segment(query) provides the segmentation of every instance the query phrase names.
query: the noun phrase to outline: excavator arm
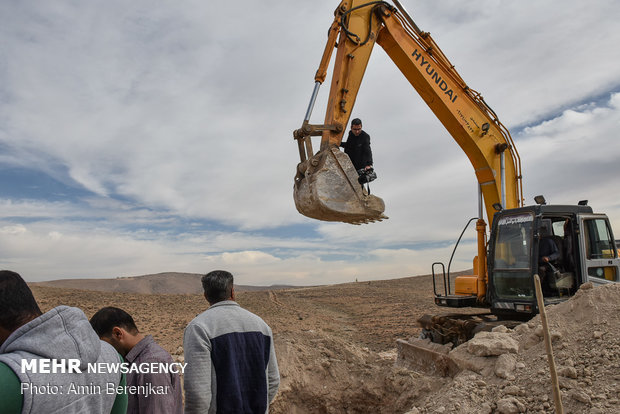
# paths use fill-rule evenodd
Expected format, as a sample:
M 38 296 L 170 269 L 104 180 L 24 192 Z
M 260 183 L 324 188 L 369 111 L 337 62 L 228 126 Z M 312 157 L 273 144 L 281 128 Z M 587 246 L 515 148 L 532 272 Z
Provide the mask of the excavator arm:
M 329 30 L 328 41 L 315 77 L 315 88 L 301 128 L 292 133 L 298 142 L 301 161 L 298 165 L 294 189 L 294 199 L 299 212 L 312 218 L 328 221 L 340 221 L 358 224 L 383 219 L 384 203 L 380 198 L 366 193 L 357 182 L 357 174 L 348 157 L 338 149 L 349 120 L 374 44 L 380 45 L 442 123 L 470 160 L 479 183 L 489 221 L 497 208 L 513 208 L 522 205 L 520 160 L 509 133 L 479 93 L 469 88 L 429 34 L 421 31 L 398 2 L 395 7 L 384 1 L 343 0 L 335 11 L 335 18 Z M 329 98 L 323 125 L 312 125 L 309 121 L 319 87 L 325 79 L 334 47 L 336 51 Z M 314 153 L 311 140 L 311 136 L 321 136 L 320 150 Z
M 336 9 L 334 20 L 329 30 L 328 40 L 315 79 L 315 86 L 309 106 L 301 128 L 294 131 L 293 135 L 298 142 L 301 161 L 298 165 L 294 188 L 294 201 L 299 212 L 309 217 L 326 221 L 339 221 L 355 224 L 369 223 L 387 218 L 383 213 L 385 206 L 383 200 L 366 192 L 357 181 L 358 175 L 349 158 L 338 149 L 346 127 L 381 24 L 366 4 L 356 5 L 344 0 Z M 320 86 L 326 78 L 328 66 L 335 46 L 337 48 L 330 92 L 324 124 L 320 125 L 313 125 L 309 123 L 311 113 Z M 315 154 L 312 145 L 311 136 L 321 136 L 320 150 Z

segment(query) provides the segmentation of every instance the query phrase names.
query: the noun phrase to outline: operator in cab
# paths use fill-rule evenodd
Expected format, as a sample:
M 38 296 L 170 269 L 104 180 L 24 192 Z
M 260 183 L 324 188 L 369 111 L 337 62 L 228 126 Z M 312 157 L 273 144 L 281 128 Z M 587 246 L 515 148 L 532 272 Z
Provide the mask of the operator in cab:
M 362 130 L 362 121 L 358 118 L 356 118 L 351 121 L 351 129 L 349 132 L 346 142 L 341 142 L 340 146 L 344 148 L 344 152 L 348 155 L 359 174 L 361 169 L 363 171 L 371 169 L 373 165 L 372 153 L 370 145 L 370 138 L 369 134 Z
M 539 275 L 541 279 L 541 285 L 544 296 L 551 295 L 551 279 L 559 271 L 554 267 L 553 262 L 556 262 L 560 257 L 560 252 L 556 243 L 551 237 L 552 235 L 552 225 L 551 220 L 543 220 L 543 223 L 540 229 L 539 254 L 538 258 L 539 266 Z

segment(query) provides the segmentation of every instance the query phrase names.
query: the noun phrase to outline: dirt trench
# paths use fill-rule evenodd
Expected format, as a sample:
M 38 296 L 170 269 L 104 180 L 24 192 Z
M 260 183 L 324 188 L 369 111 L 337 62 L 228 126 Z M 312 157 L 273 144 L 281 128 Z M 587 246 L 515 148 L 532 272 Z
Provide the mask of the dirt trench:
M 285 290 L 240 293 L 237 299 L 240 304 L 263 318 L 272 327 L 282 380 L 279 392 L 269 411 L 276 414 L 293 413 L 376 413 L 403 414 L 468 413 L 485 414 L 554 413 L 552 391 L 539 317 L 508 331 L 493 333 L 502 336 L 502 341 L 514 343 L 508 352 L 500 355 L 480 356 L 472 354 L 465 344 L 451 352 L 462 361 L 463 368 L 454 378 L 434 376 L 396 366 L 395 340 L 418 336 L 416 320 L 423 313 L 443 311 L 433 305 L 431 277 L 414 277 L 389 280 Z M 565 413 L 594 414 L 620 413 L 620 284 L 596 288 L 584 285 L 574 297 L 563 303 L 547 308 Z M 89 317 L 102 306 L 118 306 L 131 313 L 142 332 L 150 334 L 176 358 L 183 358 L 182 337 L 186 324 L 207 307 L 202 295 L 150 295 L 37 287 L 33 289 L 43 311 L 62 304 L 81 307 Z

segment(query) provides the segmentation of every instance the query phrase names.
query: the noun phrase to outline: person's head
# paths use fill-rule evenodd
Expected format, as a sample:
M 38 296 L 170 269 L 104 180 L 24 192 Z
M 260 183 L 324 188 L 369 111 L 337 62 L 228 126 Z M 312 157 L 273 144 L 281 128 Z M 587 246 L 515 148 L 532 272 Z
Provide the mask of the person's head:
M 26 283 L 18 273 L 7 270 L 0 270 L 0 345 L 2 345 L 11 334 L 20 327 L 41 315 L 42 313 L 30 289 Z
M 144 337 L 139 331 L 131 315 L 119 308 L 113 307 L 104 307 L 94 314 L 90 320 L 91 325 L 99 337 L 113 346 L 122 356 L 126 356 L 129 351 Z
M 234 300 L 233 276 L 230 272 L 222 270 L 216 270 L 208 273 L 201 278 L 205 299 L 212 305 L 218 302 L 229 300 Z
M 362 121 L 358 118 L 356 118 L 351 121 L 351 130 L 353 133 L 356 136 L 360 134 L 362 130 Z

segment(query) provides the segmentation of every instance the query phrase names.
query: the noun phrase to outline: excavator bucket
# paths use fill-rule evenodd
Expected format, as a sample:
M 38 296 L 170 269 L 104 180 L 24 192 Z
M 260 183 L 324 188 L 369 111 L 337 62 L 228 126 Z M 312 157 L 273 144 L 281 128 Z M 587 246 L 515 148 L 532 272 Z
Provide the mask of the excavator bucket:
M 339 221 L 354 224 L 361 224 L 388 219 L 383 213 L 385 209 L 385 205 L 382 199 L 368 193 L 358 182 L 358 174 L 348 156 L 334 147 L 320 151 L 311 158 L 298 164 L 294 187 L 294 199 L 297 210 L 302 214 L 308 217 L 324 221 Z

